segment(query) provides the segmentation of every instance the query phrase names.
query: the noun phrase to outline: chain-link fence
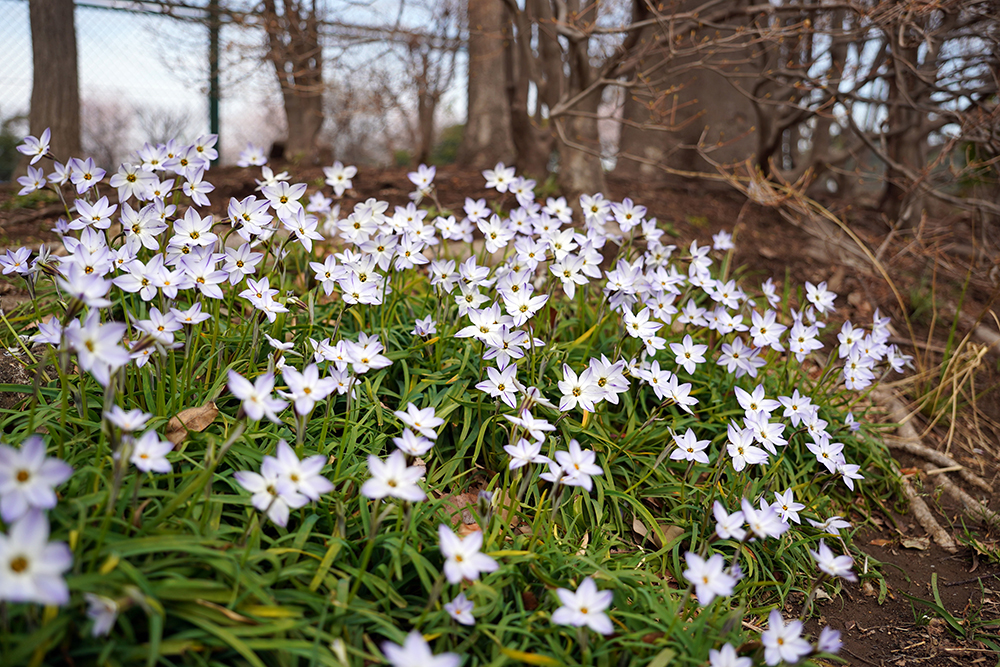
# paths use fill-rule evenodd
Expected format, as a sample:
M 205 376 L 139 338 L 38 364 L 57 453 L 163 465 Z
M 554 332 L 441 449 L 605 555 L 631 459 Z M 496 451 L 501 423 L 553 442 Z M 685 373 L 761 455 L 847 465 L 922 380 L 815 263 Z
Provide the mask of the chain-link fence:
M 107 166 L 122 161 L 145 141 L 164 142 L 171 138 L 190 139 L 210 130 L 210 34 L 206 0 L 185 10 L 167 13 L 159 2 L 125 2 L 118 0 L 92 0 L 76 3 L 75 18 L 81 110 L 82 152 Z M 222 81 L 219 130 L 224 159 L 233 157 L 252 134 L 266 133 L 276 115 L 268 112 L 266 98 L 273 95 L 273 83 L 260 72 L 259 61 L 247 55 L 246 35 L 236 35 L 237 28 L 220 27 Z M 32 85 L 32 45 L 28 0 L 0 0 L 0 43 L 5 47 L 0 63 L 0 142 L 7 146 L 26 135 Z M 0 147 L 0 162 L 10 151 Z M 0 163 L 0 180 L 5 176 Z

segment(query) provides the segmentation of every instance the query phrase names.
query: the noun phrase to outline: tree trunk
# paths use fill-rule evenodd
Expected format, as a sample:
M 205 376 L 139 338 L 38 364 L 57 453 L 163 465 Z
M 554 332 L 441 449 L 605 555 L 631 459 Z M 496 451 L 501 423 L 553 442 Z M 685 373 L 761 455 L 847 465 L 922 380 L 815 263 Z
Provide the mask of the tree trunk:
M 885 186 L 880 202 L 880 208 L 890 220 L 919 218 L 924 197 L 915 186 L 912 178 L 904 169 L 920 173 L 925 164 L 926 133 L 924 129 L 926 115 L 917 107 L 925 98 L 927 86 L 923 85 L 915 71 L 918 67 L 919 43 L 905 45 L 895 44 L 891 62 L 893 74 L 888 77 L 888 106 L 887 129 L 885 142 L 888 156 L 901 170 L 892 164 L 886 165 Z
M 312 162 L 319 154 L 317 138 L 324 121 L 323 99 L 322 54 L 318 29 L 319 20 L 315 0 L 307 4 L 304 0 L 282 0 L 280 12 L 274 0 L 264 0 L 262 14 L 267 35 L 268 59 L 273 65 L 281 89 L 286 114 L 287 136 L 284 155 L 290 160 Z
M 31 0 L 29 6 L 33 59 L 33 85 L 30 105 L 29 124 L 30 134 L 37 137 L 48 127 L 51 131 L 51 152 L 63 161 L 80 155 L 80 103 L 78 81 L 77 55 L 73 0 Z
M 420 55 L 421 70 L 416 82 L 417 92 L 417 121 L 419 137 L 419 141 L 416 159 L 418 164 L 425 164 L 429 163 L 434 144 L 435 114 L 438 98 L 438 92 L 431 84 L 431 66 L 429 53 L 425 52 Z
M 692 31 L 674 44 L 670 53 L 665 47 L 653 48 L 649 56 L 640 60 L 636 70 L 663 72 L 662 80 L 654 82 L 645 89 L 634 89 L 624 104 L 624 122 L 619 149 L 621 153 L 615 173 L 626 177 L 654 179 L 680 185 L 690 183 L 693 176 L 700 173 L 718 173 L 701 155 L 702 151 L 714 162 L 725 164 L 739 163 L 754 156 L 756 144 L 755 109 L 747 96 L 736 88 L 739 73 L 751 70 L 752 47 L 739 45 L 730 32 L 719 33 L 714 27 Z M 652 42 L 661 38 L 659 26 L 645 29 L 639 44 L 640 49 L 650 48 Z M 701 0 L 685 0 L 676 4 L 676 12 L 689 12 L 704 4 Z M 699 187 L 713 187 L 712 181 L 699 181 Z M 748 0 L 739 0 L 732 5 L 746 5 Z
M 546 177 L 554 140 L 550 131 L 540 128 L 542 102 L 541 95 L 536 95 L 535 108 L 537 118 L 533 119 L 529 112 L 532 54 L 530 44 L 521 38 L 505 40 L 505 75 L 513 144 L 517 157 L 518 171 L 541 182 Z M 530 34 L 530 21 L 524 13 L 519 12 L 515 15 L 508 9 L 505 15 L 508 32 L 513 32 L 512 28 L 516 27 L 519 34 Z
M 469 39 L 468 44 L 468 116 L 458 156 L 458 163 L 471 168 L 480 169 L 493 167 L 498 161 L 511 162 L 515 156 L 505 86 L 504 43 L 507 38 L 504 21 L 504 8 L 501 0 L 468 0 Z
M 572 114 L 565 116 L 556 121 L 562 125 L 562 135 L 559 142 L 559 165 L 558 182 L 564 194 L 570 202 L 576 202 L 581 194 L 592 194 L 605 191 L 605 175 L 600 156 L 601 147 L 596 116 L 602 95 L 602 89 L 598 88 L 575 104 Z

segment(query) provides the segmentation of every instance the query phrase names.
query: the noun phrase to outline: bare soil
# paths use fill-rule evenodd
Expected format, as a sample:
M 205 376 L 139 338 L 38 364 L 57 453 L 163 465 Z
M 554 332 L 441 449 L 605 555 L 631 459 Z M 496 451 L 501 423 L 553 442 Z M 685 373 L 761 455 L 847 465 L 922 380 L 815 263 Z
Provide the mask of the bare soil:
M 954 321 L 957 341 L 980 325 L 997 333 L 998 326 L 992 314 L 1000 276 L 1000 230 L 974 223 L 962 213 L 945 209 L 929 211 L 917 224 L 894 227 L 876 212 L 838 201 L 822 202 L 849 225 L 888 270 L 897 292 L 869 265 L 846 259 L 840 243 L 852 243 L 844 236 L 834 242 L 815 231 L 809 218 L 746 202 L 741 194 L 664 189 L 644 183 L 611 178 L 605 195 L 613 200 L 631 197 L 677 233 L 677 244 L 703 240 L 721 229 L 736 231 L 737 250 L 732 264 L 761 279 L 770 275 L 778 282 L 826 281 L 837 294 L 838 317 L 869 323 L 876 308 L 894 320 L 896 342 L 930 369 L 942 360 Z M 843 658 L 851 665 L 905 666 L 1000 665 L 1000 593 L 1000 532 L 966 516 L 950 498 L 936 494 L 921 470 L 925 462 L 915 457 L 897 456 L 901 470 L 922 493 L 939 520 L 961 546 L 955 555 L 940 549 L 908 513 L 903 499 L 890 499 L 887 508 L 867 522 L 859 515 L 849 517 L 863 527 L 855 537 L 855 546 L 869 558 L 858 560 L 857 569 L 880 572 L 886 588 L 875 578 L 844 586 L 838 596 L 818 603 L 819 622 L 842 631 L 844 642 Z M 933 424 L 929 409 L 913 418 L 924 444 L 945 452 L 992 484 L 992 495 L 967 485 L 954 473 L 950 479 L 996 510 L 1000 504 L 1000 364 L 996 346 L 981 355 L 955 411 Z M 31 208 L 16 208 L 11 186 L 0 186 L 0 248 L 52 244 L 56 239 L 49 229 L 62 212 L 61 204 L 43 203 Z M 404 206 L 412 189 L 403 168 L 382 169 L 362 168 L 341 204 L 345 212 L 369 196 Z M 465 197 L 494 199 L 479 174 L 441 166 L 436 180 L 438 196 L 444 208 L 460 209 Z M 214 212 L 221 220 L 230 197 L 242 198 L 255 192 L 254 171 L 226 167 L 212 172 Z M 0 282 L 0 306 L 6 310 L 27 297 L 17 282 Z M 297 182 L 322 185 L 321 168 L 290 168 Z M 898 388 L 909 399 L 936 386 L 933 377 L 920 386 L 911 382 Z M 912 331 L 904 325 L 903 312 L 910 316 Z M 788 613 L 795 613 L 796 600 L 789 600 Z

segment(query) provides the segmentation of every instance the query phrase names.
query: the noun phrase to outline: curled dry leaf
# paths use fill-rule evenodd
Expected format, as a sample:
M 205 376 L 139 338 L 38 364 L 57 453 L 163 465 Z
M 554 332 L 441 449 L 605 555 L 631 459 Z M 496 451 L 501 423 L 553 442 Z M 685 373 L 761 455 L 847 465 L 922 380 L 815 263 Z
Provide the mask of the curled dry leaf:
M 476 518 L 475 511 L 479 499 L 477 490 L 471 490 L 465 493 L 449 495 L 442 498 L 448 508 L 452 525 L 458 534 L 462 535 L 481 530 Z M 492 505 L 493 511 L 501 520 L 513 529 L 517 528 L 520 520 L 516 513 L 518 505 L 517 501 L 507 493 L 503 491 L 502 495 L 494 494 Z
M 183 442 L 187 436 L 188 432 L 201 432 L 211 424 L 217 416 L 219 411 L 214 401 L 210 402 L 202 406 L 185 409 L 169 420 L 165 433 L 165 438 L 176 446 Z
M 638 517 L 634 517 L 632 524 L 632 528 L 634 532 L 644 539 L 649 539 L 657 549 L 663 548 L 659 535 L 656 531 L 650 531 Z M 672 525 L 665 522 L 657 522 L 657 526 L 668 544 L 684 533 L 684 530 L 678 526 Z
M 915 537 L 913 538 L 906 538 L 901 540 L 901 546 L 908 549 L 927 550 L 930 548 L 930 539 L 927 537 Z

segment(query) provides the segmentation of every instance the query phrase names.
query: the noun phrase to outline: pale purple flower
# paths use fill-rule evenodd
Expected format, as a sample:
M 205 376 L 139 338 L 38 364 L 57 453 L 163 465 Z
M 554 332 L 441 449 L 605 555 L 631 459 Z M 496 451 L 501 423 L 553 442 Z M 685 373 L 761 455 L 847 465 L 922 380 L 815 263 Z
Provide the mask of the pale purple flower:
M 409 633 L 403 645 L 398 645 L 391 642 L 384 642 L 381 647 L 386 659 L 390 662 L 393 667 L 459 667 L 462 658 L 456 654 L 448 652 L 435 656 L 420 632 L 414 630 Z
M 155 431 L 149 430 L 133 444 L 132 454 L 129 460 L 142 472 L 170 473 L 172 469 L 170 464 L 165 457 L 173 448 L 173 443 L 166 441 L 160 441 Z
M 117 618 L 119 611 L 119 606 L 115 600 L 102 596 L 91 593 L 85 593 L 84 597 L 88 604 L 88 608 L 86 614 L 94 623 L 91 630 L 91 634 L 94 638 L 109 634 Z
M 817 651 L 825 653 L 834 654 L 838 653 L 842 646 L 841 636 L 840 632 L 826 625 L 821 631 L 820 635 L 817 642 Z
M 701 606 L 708 606 L 716 596 L 722 597 L 731 595 L 737 582 L 736 578 L 726 572 L 725 564 L 722 555 L 716 553 L 706 560 L 692 552 L 686 552 L 685 557 L 688 569 L 683 572 L 683 576 L 694 585 L 698 601 Z
M 321 495 L 333 491 L 334 484 L 320 474 L 327 461 L 327 457 L 321 454 L 307 457 L 301 461 L 285 440 L 279 440 L 276 451 L 275 464 L 279 478 L 288 483 L 293 491 L 313 501 L 318 500 Z M 266 461 L 272 457 L 264 457 Z
M 455 534 L 453 530 L 444 524 L 440 524 L 438 529 L 440 549 L 442 554 L 445 558 L 444 573 L 447 580 L 454 585 L 465 579 L 472 581 L 477 580 L 481 574 L 496 571 L 500 565 L 491 557 L 480 552 L 483 541 L 483 533 L 477 530 L 462 538 Z
M 360 490 L 361 494 L 372 499 L 379 499 L 387 497 L 392 497 L 410 501 L 420 501 L 425 499 L 426 495 L 416 482 L 424 476 L 424 469 L 413 466 L 408 466 L 403 451 L 396 450 L 389 455 L 384 462 L 372 454 L 368 458 L 368 466 L 372 477 L 363 484 Z
M 461 624 L 470 626 L 475 624 L 475 619 L 473 613 L 474 606 L 473 602 L 467 599 L 464 593 L 461 593 L 450 602 L 445 604 L 444 608 L 453 619 Z
M 274 385 L 274 375 L 270 373 L 259 376 L 253 384 L 234 370 L 229 370 L 228 375 L 230 391 L 234 396 L 242 401 L 242 407 L 248 418 L 253 421 L 258 421 L 265 416 L 274 423 L 281 423 L 276 413 L 284 409 L 288 405 L 285 401 L 275 398 L 271 395 Z
M 611 604 L 613 597 L 613 590 L 599 591 L 593 579 L 587 576 L 581 583 L 575 592 L 559 587 L 556 592 L 562 604 L 552 615 L 552 622 L 557 624 L 578 627 L 586 626 L 598 633 L 607 635 L 613 633 L 614 629 L 611 621 L 605 611 Z
M 849 581 L 857 581 L 857 578 L 853 571 L 853 560 L 851 556 L 847 555 L 842 555 L 836 556 L 826 545 L 822 538 L 819 543 L 819 550 L 815 551 L 809 550 L 820 570 L 831 577 L 841 577 Z
M 786 625 L 780 613 L 776 610 L 771 610 L 769 617 L 769 626 L 761 635 L 761 642 L 765 649 L 765 663 L 770 666 L 777 665 L 783 661 L 793 665 L 812 651 L 812 646 L 801 635 L 803 623 L 797 620 L 793 620 Z
M 437 438 L 436 428 L 444 424 L 445 420 L 436 416 L 434 407 L 429 407 L 421 409 L 411 402 L 407 406 L 406 411 L 395 411 L 394 415 L 398 418 L 406 425 L 419 433 L 425 437 L 433 440 Z
M 0 601 L 36 603 L 46 605 L 64 605 L 69 603 L 69 590 L 62 574 L 72 566 L 72 553 L 65 542 L 49 542 L 50 529 L 48 520 L 40 509 L 32 509 L 9 526 L 9 533 L 0 535 Z
M 37 138 L 33 136 L 27 136 L 21 144 L 17 146 L 17 150 L 23 154 L 31 158 L 29 164 L 33 165 L 49 152 L 51 137 L 51 132 L 50 128 L 46 128 L 41 135 Z
M 67 481 L 73 475 L 73 468 L 62 460 L 52 457 L 46 458 L 46 448 L 41 437 L 33 434 L 24 440 L 19 451 L 5 444 L 0 444 L 0 515 L 5 523 L 10 524 L 25 515 L 33 508 L 47 510 L 56 506 L 57 498 L 53 489 Z

